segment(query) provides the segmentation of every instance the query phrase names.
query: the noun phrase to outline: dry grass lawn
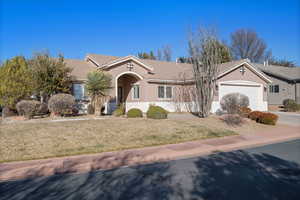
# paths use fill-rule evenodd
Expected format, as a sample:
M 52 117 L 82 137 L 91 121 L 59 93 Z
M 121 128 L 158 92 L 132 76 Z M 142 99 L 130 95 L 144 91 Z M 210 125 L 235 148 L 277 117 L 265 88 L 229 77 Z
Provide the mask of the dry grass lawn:
M 234 128 L 228 127 L 219 120 L 215 118 L 192 120 L 177 120 L 171 119 L 161 120 L 139 119 L 113 118 L 108 119 L 60 122 L 54 122 L 46 121 L 33 123 L 29 122 L 0 124 L 0 162 L 35 159 L 72 155 L 103 152 L 165 144 L 176 143 L 207 138 L 226 136 L 236 134 Z

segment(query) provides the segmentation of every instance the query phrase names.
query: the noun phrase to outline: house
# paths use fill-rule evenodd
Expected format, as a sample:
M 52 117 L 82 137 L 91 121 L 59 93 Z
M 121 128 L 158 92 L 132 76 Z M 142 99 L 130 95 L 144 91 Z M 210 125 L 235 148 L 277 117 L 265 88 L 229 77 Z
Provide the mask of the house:
M 299 105 L 300 103 L 300 67 L 288 67 L 269 65 L 266 63 L 264 64 L 254 64 L 255 66 L 266 74 L 271 79 L 272 83 L 269 87 L 268 94 L 268 101 L 269 105 L 282 105 L 283 100 L 286 99 L 294 99 Z
M 193 111 L 197 110 L 193 99 L 193 95 L 189 93 L 188 98 L 182 97 L 178 99 L 180 88 L 184 88 L 190 91 L 194 88 L 193 73 L 192 65 L 190 64 L 143 59 L 132 56 L 118 57 L 93 54 L 88 54 L 84 60 L 80 60 L 66 59 L 66 64 L 73 69 L 73 75 L 75 78 L 73 85 L 73 92 L 76 99 L 85 101 L 86 97 L 84 86 L 88 72 L 95 70 L 103 70 L 112 75 L 112 88 L 110 92 L 111 100 L 105 104 L 105 113 L 111 113 L 119 103 L 124 103 L 127 110 L 131 108 L 138 108 L 146 112 L 150 104 L 158 105 L 171 112 L 178 111 Z M 267 88 L 271 81 L 264 73 L 258 70 L 248 59 L 230 62 L 219 65 L 219 71 L 216 92 L 212 106 L 212 112 L 216 112 L 220 107 L 220 102 L 223 96 L 229 93 L 239 92 L 249 97 L 250 105 L 250 109 L 265 111 L 268 109 L 267 96 Z

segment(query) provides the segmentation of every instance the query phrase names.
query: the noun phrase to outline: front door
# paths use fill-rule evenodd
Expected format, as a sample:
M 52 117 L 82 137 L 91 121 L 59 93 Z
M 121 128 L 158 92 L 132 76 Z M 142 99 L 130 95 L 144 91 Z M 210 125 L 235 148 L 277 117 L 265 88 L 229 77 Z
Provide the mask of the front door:
M 123 87 L 119 86 L 118 89 L 118 103 L 123 103 Z

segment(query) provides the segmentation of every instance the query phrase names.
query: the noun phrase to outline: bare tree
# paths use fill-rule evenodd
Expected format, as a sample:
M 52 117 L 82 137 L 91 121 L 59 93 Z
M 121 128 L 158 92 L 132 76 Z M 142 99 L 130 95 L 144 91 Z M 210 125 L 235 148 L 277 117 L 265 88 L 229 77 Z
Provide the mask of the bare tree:
M 247 58 L 254 62 L 259 62 L 268 59 L 271 55 L 271 51 L 267 51 L 267 46 L 263 39 L 259 38 L 256 32 L 251 30 L 245 29 L 240 29 L 231 34 L 231 49 L 232 53 L 236 60 L 237 59 L 243 59 Z
M 192 59 L 195 82 L 197 98 L 198 113 L 199 117 L 208 117 L 215 92 L 218 72 L 218 65 L 221 61 L 221 52 L 219 46 L 219 41 L 216 36 L 215 29 L 206 29 L 200 28 L 199 30 L 192 34 L 189 40 L 189 49 Z
M 157 55 L 156 56 L 157 60 L 162 60 L 162 54 L 160 49 L 157 50 Z
M 164 46 L 163 49 L 163 59 L 166 61 L 171 61 L 172 57 L 172 51 L 170 46 L 168 45 L 166 46 Z

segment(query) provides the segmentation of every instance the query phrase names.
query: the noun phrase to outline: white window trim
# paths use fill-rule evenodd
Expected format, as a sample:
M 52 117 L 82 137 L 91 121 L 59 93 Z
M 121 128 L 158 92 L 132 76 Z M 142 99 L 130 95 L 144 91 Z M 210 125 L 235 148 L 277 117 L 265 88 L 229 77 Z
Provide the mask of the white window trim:
M 157 91 L 158 99 L 161 100 L 172 100 L 173 98 L 173 86 L 167 85 L 158 85 L 157 87 Z M 164 87 L 164 97 L 163 98 L 159 97 L 158 92 L 159 94 L 158 88 L 161 87 L 159 86 Z M 166 89 L 167 87 L 171 87 L 171 97 L 169 98 L 167 98 L 167 90 Z
M 131 90 L 132 100 L 139 100 L 141 95 L 140 92 L 140 84 L 136 83 L 134 84 L 132 84 Z M 139 98 L 135 98 L 134 95 L 134 86 L 139 86 Z

